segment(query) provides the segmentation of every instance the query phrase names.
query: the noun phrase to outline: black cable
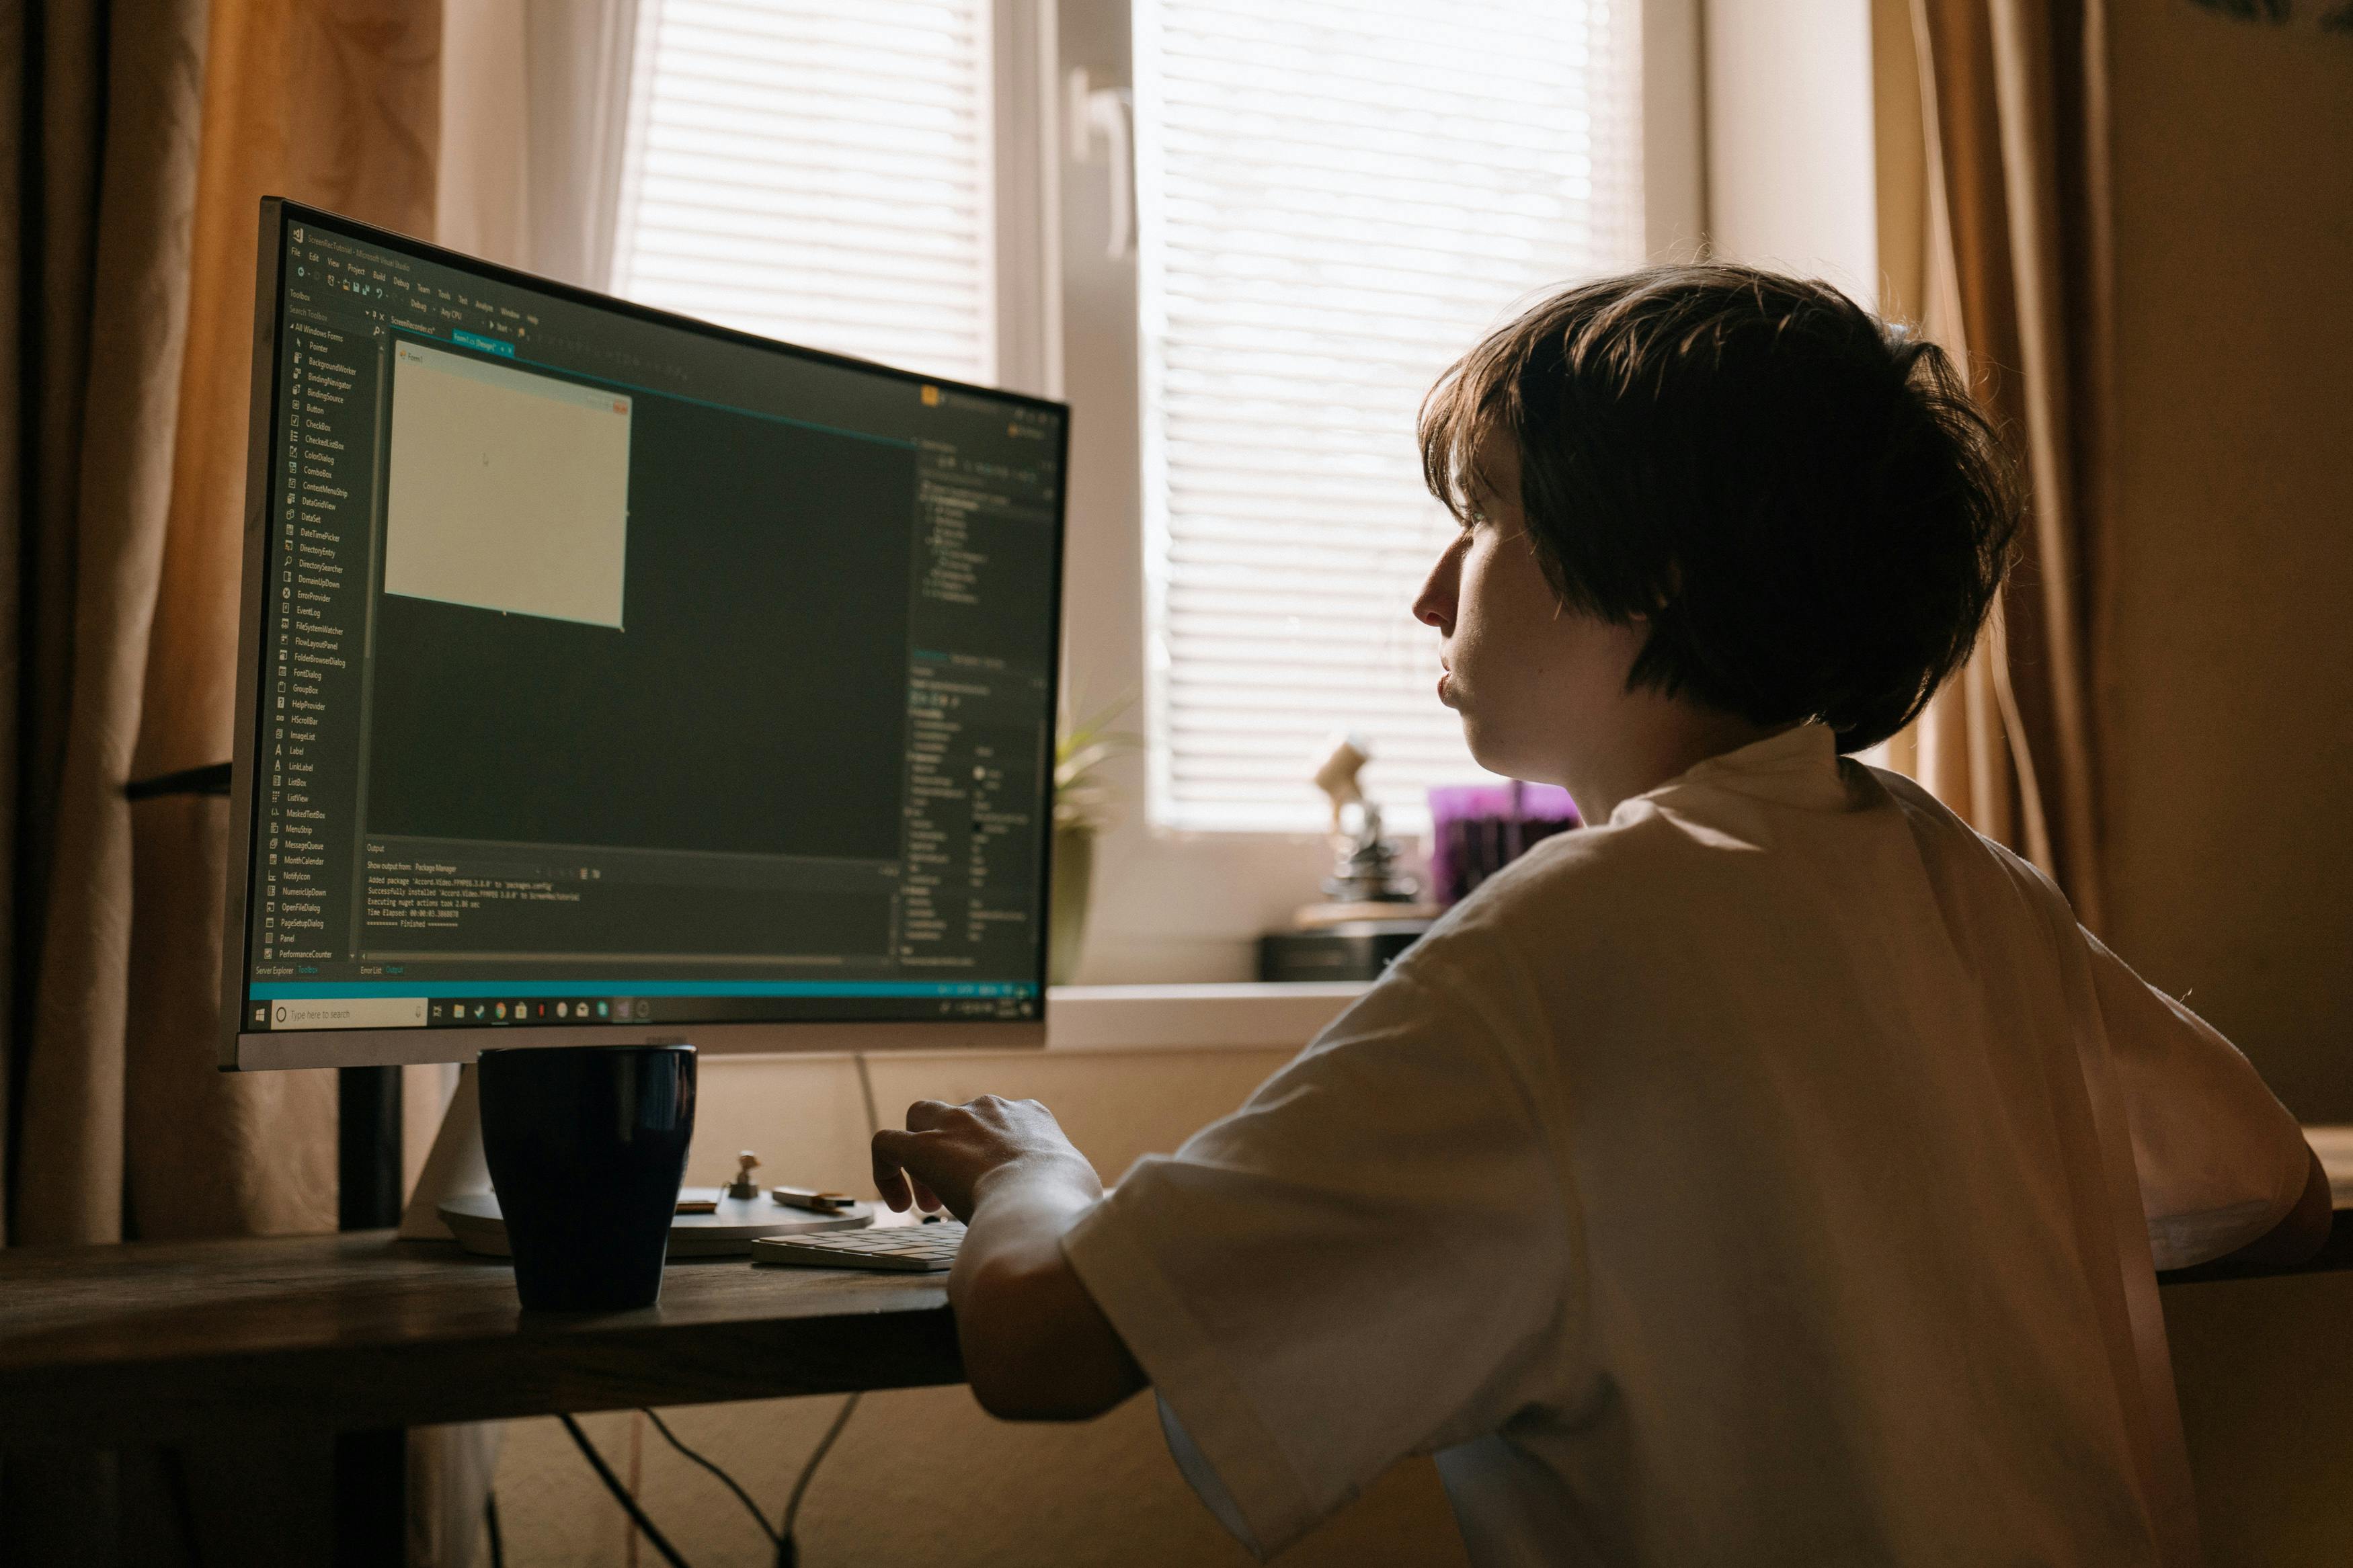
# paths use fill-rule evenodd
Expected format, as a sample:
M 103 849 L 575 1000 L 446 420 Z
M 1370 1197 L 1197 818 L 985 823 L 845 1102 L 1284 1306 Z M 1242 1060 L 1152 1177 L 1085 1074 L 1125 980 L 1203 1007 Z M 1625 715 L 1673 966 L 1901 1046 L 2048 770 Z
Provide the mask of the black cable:
M 494 1490 L 486 1490 L 484 1500 L 484 1521 L 488 1537 L 491 1568 L 504 1568 L 502 1536 Z
M 557 1416 L 606 1487 L 653 1547 L 674 1568 L 691 1568 L 649 1518 L 591 1443 L 572 1415 L 565 1414 Z
M 776 1541 L 776 1568 L 797 1568 L 798 1559 L 796 1528 L 798 1509 L 819 1465 L 835 1443 L 862 1399 L 861 1392 L 850 1394 L 803 1468 L 789 1498 Z M 880 1120 L 868 1062 L 864 1052 L 853 1053 L 870 1137 L 880 1131 Z
M 165 1450 L 159 1457 L 182 1537 L 186 1563 L 193 1568 L 203 1568 L 203 1554 L 200 1536 L 188 1482 L 185 1453 L 182 1450 Z
M 680 1454 L 714 1476 L 744 1504 L 775 1548 L 776 1568 L 797 1568 L 798 1557 L 795 1529 L 799 1508 L 818 1467 L 839 1436 L 863 1396 L 855 1392 L 848 1397 L 800 1471 L 789 1498 L 780 1529 L 770 1527 L 754 1498 L 722 1467 L 681 1441 L 652 1408 L 640 1408 L 660 1435 Z M 872 1088 L 864 1054 L 855 1056 L 870 1134 L 879 1127 Z M 611 1475 L 568 1416 L 565 1418 L 575 1439 L 618 1497 L 622 1495 Z M 624 1500 L 658 1546 L 662 1544 L 642 1515 Z
M 723 1468 L 682 1441 L 650 1407 L 639 1410 L 677 1452 L 717 1478 L 743 1504 L 775 1547 L 777 1568 L 796 1568 L 798 1560 L 795 1529 L 798 1510 L 818 1467 L 840 1436 L 863 1395 L 854 1393 L 848 1397 L 799 1473 L 786 1506 L 781 1531 L 769 1525 L 754 1498 Z M 624 1496 L 617 1483 L 570 1417 L 563 1417 L 575 1438 L 617 1497 Z M 659 1548 L 670 1555 L 661 1538 L 625 1498 L 624 1504 Z M 494 1557 L 492 1568 L 501 1568 Z
M 223 762 L 174 772 L 125 784 L 123 791 L 126 799 L 135 802 L 173 795 L 229 795 L 232 791 L 233 763 Z
M 819 1465 L 837 1440 L 861 1400 L 863 1393 L 852 1393 L 845 1401 L 834 1420 L 803 1468 L 790 1496 L 783 1520 L 777 1552 L 777 1568 L 797 1568 L 797 1550 L 795 1531 L 797 1517 L 804 1497 Z
M 777 1531 L 768 1523 L 759 1506 L 743 1487 L 723 1468 L 681 1440 L 653 1409 L 646 1408 L 639 1412 L 649 1419 L 665 1440 L 682 1456 L 710 1472 L 730 1489 L 750 1512 L 765 1536 L 775 1545 L 782 1540 Z

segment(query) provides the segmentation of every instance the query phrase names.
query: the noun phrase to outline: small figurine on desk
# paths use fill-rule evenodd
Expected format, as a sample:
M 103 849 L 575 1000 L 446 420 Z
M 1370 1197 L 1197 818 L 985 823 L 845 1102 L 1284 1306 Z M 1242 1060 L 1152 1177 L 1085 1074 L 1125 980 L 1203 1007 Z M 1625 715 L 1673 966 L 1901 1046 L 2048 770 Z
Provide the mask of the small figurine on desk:
M 1356 734 L 1338 737 L 1313 779 L 1329 799 L 1335 860 L 1334 874 L 1322 884 L 1326 900 L 1300 909 L 1296 922 L 1303 930 L 1366 920 L 1433 919 L 1440 910 L 1419 901 L 1419 881 L 1398 868 L 1398 847 L 1384 836 L 1380 806 L 1367 797 L 1357 776 L 1371 758 L 1368 743 Z
M 751 1173 L 762 1164 L 755 1152 L 751 1151 L 739 1152 L 739 1167 L 734 1178 L 723 1189 L 724 1196 L 733 1199 L 756 1199 L 760 1194 L 760 1188 Z
M 1324 900 L 1300 908 L 1293 931 L 1268 933 L 1260 942 L 1260 979 L 1275 981 L 1374 979 L 1396 955 L 1412 943 L 1441 911 L 1420 900 L 1419 880 L 1399 868 L 1398 847 L 1384 836 L 1380 807 L 1366 795 L 1357 777 L 1372 754 L 1364 739 L 1352 735 L 1338 738 L 1313 777 L 1329 800 L 1335 861 L 1333 874 L 1323 882 Z

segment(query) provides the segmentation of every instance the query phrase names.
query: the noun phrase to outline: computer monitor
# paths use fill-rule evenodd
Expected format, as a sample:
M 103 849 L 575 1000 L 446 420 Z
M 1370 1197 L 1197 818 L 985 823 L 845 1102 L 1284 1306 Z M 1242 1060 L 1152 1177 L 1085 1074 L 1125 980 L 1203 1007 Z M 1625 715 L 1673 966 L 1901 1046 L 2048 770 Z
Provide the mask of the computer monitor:
M 481 1047 L 686 1039 L 717 1051 L 1041 1044 L 1067 407 L 765 340 L 533 277 L 275 198 L 263 205 L 221 1028 L 224 1066 L 250 1068 L 466 1061 Z

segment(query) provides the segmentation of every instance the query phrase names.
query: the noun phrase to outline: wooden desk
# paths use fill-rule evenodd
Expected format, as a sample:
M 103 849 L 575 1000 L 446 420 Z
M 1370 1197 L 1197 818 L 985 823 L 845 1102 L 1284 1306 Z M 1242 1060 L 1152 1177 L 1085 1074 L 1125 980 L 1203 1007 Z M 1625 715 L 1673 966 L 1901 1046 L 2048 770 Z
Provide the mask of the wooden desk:
M 295 1237 L 0 1252 L 0 1425 L 10 1446 L 94 1448 L 184 1444 L 198 1450 L 275 1438 L 273 1466 L 285 1471 L 264 1533 L 237 1562 L 335 1563 L 359 1568 L 398 1563 L 404 1537 L 404 1427 L 595 1410 L 950 1384 L 963 1379 L 943 1278 L 761 1268 L 726 1258 L 671 1265 L 659 1307 L 628 1313 L 526 1317 L 518 1306 L 508 1265 L 465 1255 L 449 1244 L 401 1243 L 387 1231 Z M 2353 1211 L 2339 1209 L 2330 1247 L 2301 1272 L 2353 1267 Z M 2209 1268 L 2166 1277 L 2168 1295 L 2253 1273 Z
M 212 1439 L 239 1428 L 324 1434 L 593 1410 L 960 1383 L 961 1362 L 941 1275 L 913 1276 L 755 1268 L 741 1258 L 672 1263 L 659 1307 L 617 1314 L 525 1315 L 518 1307 L 510 1266 L 435 1243 L 400 1243 L 388 1232 L 0 1252 L 0 1405 L 13 1442 L 92 1447 Z
M 332 1433 L 629 1407 L 960 1383 L 958 1348 L 941 1277 L 754 1268 L 742 1259 L 684 1260 L 670 1266 L 659 1307 L 617 1314 L 525 1315 L 518 1307 L 510 1267 L 439 1243 L 403 1243 L 385 1232 L 0 1252 L 0 1405 L 14 1441 L 85 1447 L 200 1440 L 237 1428 Z M 2312 1263 L 2294 1271 L 2201 1268 L 2163 1277 L 2168 1287 L 2254 1275 L 2353 1268 L 2353 1209 L 2339 1209 L 2331 1244 Z

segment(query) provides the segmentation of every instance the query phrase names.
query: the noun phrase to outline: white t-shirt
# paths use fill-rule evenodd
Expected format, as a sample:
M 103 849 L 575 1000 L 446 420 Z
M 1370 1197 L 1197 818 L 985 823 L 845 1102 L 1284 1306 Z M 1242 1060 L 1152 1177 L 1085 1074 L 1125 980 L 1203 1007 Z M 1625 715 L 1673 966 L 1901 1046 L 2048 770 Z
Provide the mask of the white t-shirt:
M 1065 1240 L 1066 1255 L 1155 1386 L 1172 1449 L 1208 1506 L 1261 1556 L 1295 1541 L 1403 1455 L 1434 1452 L 1474 1564 L 2137 1563 L 2156 1561 L 2166 1503 L 2147 1456 L 2153 1431 L 2176 1434 L 2149 1267 L 2200 1261 L 2264 1233 L 2295 1204 L 2307 1173 L 2298 1127 L 2232 1047 L 2082 932 L 2054 889 L 1903 778 L 1837 759 L 1830 731 L 1810 724 L 1715 760 L 1617 809 L 1607 825 L 1551 838 L 1465 900 L 1249 1103 L 1166 1157 L 1144 1158 Z

